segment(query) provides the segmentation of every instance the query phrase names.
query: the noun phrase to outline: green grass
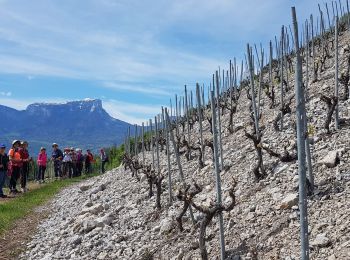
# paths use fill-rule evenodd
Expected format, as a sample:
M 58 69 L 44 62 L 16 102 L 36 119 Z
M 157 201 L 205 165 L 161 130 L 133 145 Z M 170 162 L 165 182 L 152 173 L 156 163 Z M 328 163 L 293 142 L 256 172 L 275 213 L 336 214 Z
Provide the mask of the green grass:
M 44 184 L 39 188 L 35 189 L 17 197 L 0 204 L 0 235 L 9 230 L 16 220 L 18 220 L 24 217 L 33 211 L 33 209 L 43 204 L 49 200 L 62 189 L 70 185 L 80 182 L 85 179 L 93 177 L 99 174 L 92 174 L 87 176 L 86 175 L 79 177 L 70 179 L 66 179 L 45 184 Z

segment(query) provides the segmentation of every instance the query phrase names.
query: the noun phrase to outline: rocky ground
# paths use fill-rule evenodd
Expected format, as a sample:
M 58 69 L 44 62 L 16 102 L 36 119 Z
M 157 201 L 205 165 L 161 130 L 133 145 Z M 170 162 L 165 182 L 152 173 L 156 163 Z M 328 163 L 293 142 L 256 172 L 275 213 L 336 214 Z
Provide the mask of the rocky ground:
M 148 184 L 144 175 L 139 182 L 132 176 L 130 171 L 118 168 L 101 176 L 64 190 L 56 198 L 48 207 L 51 211 L 51 215 L 38 226 L 38 230 L 21 259 L 153 259 L 196 259 L 200 259 L 198 240 L 199 234 L 198 226 L 193 226 L 190 218 L 186 215 L 184 223 L 184 231 L 180 232 L 176 224 L 175 218 L 180 212 L 182 203 L 176 200 L 170 207 L 168 200 L 168 187 L 167 178 L 163 181 L 162 210 L 155 209 L 155 197 L 148 198 Z M 225 205 L 230 202 L 228 191 L 236 179 L 237 185 L 235 189 L 236 205 L 232 211 L 224 213 L 226 247 L 229 259 L 300 259 L 298 193 L 298 178 L 296 162 L 284 163 L 264 152 L 264 163 L 269 175 L 261 181 L 255 180 L 252 170 L 256 162 L 256 154 L 252 141 L 245 137 L 243 129 L 249 130 L 249 103 L 244 90 L 239 101 L 238 112 L 234 115 L 235 134 L 227 132 L 228 113 L 223 116 L 223 145 L 225 170 L 221 172 L 223 193 Z M 331 134 L 326 134 L 323 126 L 326 114 L 326 104 L 319 99 L 321 94 L 332 95 L 334 86 L 334 61 L 332 57 L 326 61 L 326 69 L 319 77 L 319 81 L 310 84 L 308 88 L 308 115 L 314 132 L 310 139 L 311 143 L 313 168 L 316 186 L 315 193 L 308 198 L 311 259 L 350 259 L 350 184 L 349 160 L 350 156 L 350 126 L 345 126 L 336 131 L 331 123 Z M 273 127 L 273 120 L 279 112 L 277 108 L 270 109 L 268 99 L 263 93 L 261 127 L 263 131 L 263 145 L 281 153 L 285 145 L 290 152 L 294 154 L 295 132 L 293 125 L 295 112 L 295 101 L 292 102 L 292 113 L 285 116 L 283 132 L 276 132 Z M 211 151 L 207 148 L 205 167 L 199 170 L 196 158 L 188 162 L 182 155 L 181 160 L 186 180 L 189 185 L 194 180 L 204 188 L 195 198 L 196 203 L 209 206 L 215 202 L 215 183 Z M 207 247 L 210 259 L 219 258 L 219 230 L 215 217 L 207 230 Z M 341 36 L 340 61 L 340 71 L 346 69 L 346 49 L 350 37 L 347 32 Z M 181 184 L 174 155 L 171 154 L 171 169 L 174 195 Z M 349 118 L 350 101 L 340 101 L 340 118 Z M 167 176 L 167 165 L 166 154 L 160 152 L 161 172 Z M 206 137 L 210 138 L 209 126 L 206 120 L 204 127 Z M 198 123 L 192 133 L 193 140 L 198 138 Z M 146 152 L 146 161 L 151 162 L 151 154 Z M 194 210 L 197 221 L 203 217 Z M 294 75 L 290 75 L 290 86 L 293 86 Z M 285 96 L 294 96 L 293 88 Z

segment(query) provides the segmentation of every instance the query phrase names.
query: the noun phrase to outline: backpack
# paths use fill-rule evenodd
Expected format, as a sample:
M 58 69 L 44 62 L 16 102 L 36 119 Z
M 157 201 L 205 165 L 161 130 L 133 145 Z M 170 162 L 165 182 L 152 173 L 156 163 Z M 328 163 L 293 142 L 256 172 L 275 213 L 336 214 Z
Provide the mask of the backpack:
M 109 159 L 108 155 L 105 154 L 104 159 L 103 161 L 107 163 L 108 161 L 109 163 Z

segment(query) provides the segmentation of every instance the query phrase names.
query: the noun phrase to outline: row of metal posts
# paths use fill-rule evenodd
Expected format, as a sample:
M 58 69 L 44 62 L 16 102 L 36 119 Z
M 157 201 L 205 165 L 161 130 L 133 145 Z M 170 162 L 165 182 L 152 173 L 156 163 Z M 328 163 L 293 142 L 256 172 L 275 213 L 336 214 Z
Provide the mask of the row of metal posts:
M 214 159 L 217 190 L 217 203 L 221 204 L 220 171 L 223 166 L 223 153 L 221 137 L 220 92 L 230 89 L 230 97 L 232 102 L 231 63 L 230 65 L 230 75 L 225 87 L 224 71 L 222 82 L 220 79 L 220 71 L 216 71 L 215 80 L 213 75 L 213 83 L 209 88 L 210 95 L 208 101 L 211 104 L 212 112 L 214 151 Z M 181 180 L 185 184 L 182 168 L 174 136 L 172 130 L 173 115 L 172 102 L 171 100 L 171 118 L 169 117 L 167 108 L 162 111 L 162 127 L 166 140 L 166 146 L 168 167 L 169 199 L 169 203 L 172 204 L 171 163 L 170 141 L 172 141 L 174 152 L 179 170 Z M 302 81 L 298 59 L 300 58 L 299 42 L 299 38 L 295 30 L 294 22 L 294 39 L 291 33 L 291 38 L 297 55 L 296 74 L 296 94 L 298 102 L 297 113 L 302 121 L 299 122 L 298 130 L 298 134 L 307 132 L 307 119 L 305 109 L 305 100 L 304 93 L 300 94 Z M 183 112 L 187 122 L 187 138 L 190 145 L 191 139 L 189 122 L 193 107 L 193 96 L 191 91 L 189 101 L 188 98 L 187 88 L 185 85 L 185 96 L 178 99 L 177 94 L 175 97 L 175 125 L 176 134 L 179 135 L 179 131 L 178 124 Z M 287 42 L 284 27 L 282 27 L 280 44 L 276 44 L 276 54 L 279 58 L 280 75 L 281 83 L 281 105 L 283 109 L 283 94 L 284 90 L 283 81 L 283 67 L 287 68 L 286 55 L 291 51 Z M 259 138 L 260 95 L 261 87 L 259 85 L 258 108 L 256 106 L 254 82 L 254 76 L 253 57 L 249 57 L 247 65 L 250 72 L 250 80 L 252 93 L 254 118 L 256 134 Z M 202 89 L 197 83 L 196 88 L 197 111 L 199 122 L 199 131 L 203 160 L 204 162 L 205 154 L 202 126 L 203 116 L 202 110 L 205 106 L 204 93 L 204 85 Z M 302 186 L 299 191 L 300 197 L 301 221 L 307 222 L 306 199 L 303 194 L 306 181 L 303 180 L 303 170 L 305 173 L 306 161 L 298 160 L 300 180 Z M 310 181 L 313 186 L 313 180 L 311 158 L 308 138 L 301 138 L 303 143 L 302 145 L 298 135 L 298 153 L 301 154 L 299 158 L 306 158 L 308 167 Z M 325 32 L 323 17 L 321 11 L 320 28 L 318 33 L 318 21 L 315 36 L 314 32 L 313 15 L 310 16 L 311 32 L 312 67 L 315 67 L 315 53 L 314 38 Z M 306 91 L 309 81 L 309 45 L 310 41 L 309 36 L 309 25 L 306 20 L 305 33 L 300 45 L 306 45 Z M 335 96 L 338 96 L 338 19 L 336 16 L 335 27 L 335 61 L 336 65 L 335 74 Z M 155 135 L 158 172 L 160 172 L 158 138 L 158 120 L 155 116 Z M 151 148 L 153 166 L 155 165 L 153 135 L 153 126 L 152 121 L 150 118 L 149 126 L 151 134 Z M 272 42 L 270 42 L 269 82 L 272 83 L 272 67 L 273 53 Z M 223 233 L 221 230 L 222 221 L 219 215 L 220 235 L 222 258 L 224 254 Z M 144 147 L 144 123 L 142 126 L 142 143 L 143 163 L 145 162 Z M 264 56 L 262 48 L 261 50 L 261 60 L 257 60 L 260 66 L 260 74 L 262 74 Z M 137 156 L 137 125 L 135 128 L 135 156 Z M 339 110 L 337 105 L 336 112 L 336 128 L 338 129 L 339 121 Z M 234 65 L 234 80 L 237 81 L 236 70 L 236 65 Z M 329 16 L 328 7 L 326 6 L 329 25 L 331 27 Z M 248 54 L 252 55 L 252 51 L 248 44 Z M 242 61 L 241 80 L 243 79 L 243 63 Z M 126 145 L 127 152 L 130 153 L 130 145 Z M 283 116 L 282 114 L 281 125 L 281 129 L 283 129 Z M 191 217 L 194 222 L 193 213 L 191 208 Z M 300 111 L 300 106 L 303 102 L 304 107 Z M 236 84 L 235 82 L 233 90 L 236 91 Z M 302 236 L 302 243 L 305 244 L 304 239 Z M 260 85 L 262 82 L 262 77 L 260 77 Z M 306 223 L 301 223 L 304 228 Z M 130 137 L 130 128 L 128 136 Z M 301 95 L 303 100 L 300 99 Z

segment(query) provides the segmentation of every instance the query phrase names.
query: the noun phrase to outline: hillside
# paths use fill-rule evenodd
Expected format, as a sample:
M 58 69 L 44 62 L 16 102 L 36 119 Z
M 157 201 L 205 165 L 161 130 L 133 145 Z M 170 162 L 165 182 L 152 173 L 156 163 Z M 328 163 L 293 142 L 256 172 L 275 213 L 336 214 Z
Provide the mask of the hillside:
M 133 177 L 131 171 L 121 167 L 95 179 L 70 189 L 64 190 L 50 206 L 53 214 L 39 226 L 37 234 L 27 246 L 28 250 L 22 255 L 23 259 L 200 259 L 198 239 L 199 231 L 198 225 L 193 226 L 190 218 L 187 213 L 183 219 L 184 231 L 180 232 L 175 218 L 181 213 L 183 202 L 177 200 L 175 196 L 173 205 L 168 204 L 169 187 L 168 182 L 167 157 L 163 150 L 160 154 L 161 173 L 165 176 L 162 185 L 161 210 L 155 209 L 155 196 L 148 198 L 148 185 L 146 176 L 140 171 L 140 181 Z M 228 131 L 229 114 L 226 108 L 222 117 L 222 134 L 224 169 L 221 174 L 224 205 L 230 204 L 229 190 L 237 183 L 234 189 L 236 203 L 231 212 L 224 212 L 225 239 L 228 259 L 284 259 L 292 260 L 300 258 L 300 253 L 297 160 L 291 159 L 287 163 L 263 150 L 263 160 L 267 176 L 259 180 L 254 177 L 253 170 L 257 160 L 253 142 L 246 137 L 245 131 L 252 132 L 250 121 L 250 101 L 246 92 L 247 88 L 241 87 L 241 94 L 238 103 L 237 111 L 233 116 L 234 134 Z M 350 100 L 339 100 L 340 117 L 344 123 L 339 130 L 335 130 L 333 120 L 330 126 L 330 134 L 324 128 L 328 106 L 321 99 L 322 95 L 331 96 L 334 91 L 334 51 L 326 60 L 324 70 L 318 74 L 318 80 L 306 86 L 307 98 L 307 113 L 312 131 L 310 136 L 313 170 L 316 188 L 308 198 L 311 259 L 350 259 L 350 210 L 349 206 L 350 190 L 350 176 L 349 172 L 350 160 L 350 128 L 348 124 Z M 274 127 L 274 121 L 279 112 L 278 106 L 271 108 L 269 98 L 263 92 L 261 101 L 262 115 L 260 126 L 263 134 L 261 146 L 282 154 L 285 148 L 292 157 L 296 152 L 295 112 L 294 73 L 290 72 L 289 81 L 290 90 L 286 90 L 285 99 L 290 101 L 291 113 L 285 113 L 283 131 L 277 131 Z M 204 190 L 193 197 L 196 204 L 207 206 L 215 204 L 216 197 L 212 150 L 207 147 L 205 151 L 205 167 L 199 169 L 197 158 L 187 161 L 184 155 L 180 157 L 186 184 L 198 183 Z M 206 243 L 209 259 L 219 259 L 219 232 L 218 221 L 215 217 L 208 227 Z M 350 35 L 348 30 L 340 32 L 339 71 L 346 71 L 348 64 Z M 171 172 L 174 196 L 178 191 L 182 187 L 173 147 L 171 146 Z M 206 119 L 203 124 L 204 136 L 208 141 L 212 139 L 209 123 Z M 197 121 L 191 131 L 191 140 L 199 140 L 199 125 Z M 197 221 L 203 220 L 203 215 L 194 209 L 194 216 Z M 146 151 L 146 166 L 152 162 L 152 154 Z M 276 103 L 280 93 L 277 83 L 275 87 Z M 266 72 L 263 79 L 267 82 L 268 76 Z M 210 114 L 210 109 L 206 108 L 205 114 Z M 343 96 L 344 89 L 340 83 L 341 92 Z M 293 65 L 296 60 L 291 56 Z M 198 152 L 191 152 L 198 157 Z
M 81 101 L 74 101 L 60 104 L 40 103 L 31 104 L 24 111 L 19 111 L 4 106 L 0 106 L 0 116 L 7 123 L 0 126 L 0 131 L 2 134 L 2 142 L 10 143 L 14 139 L 27 140 L 30 144 L 30 150 L 36 153 L 41 146 L 50 147 L 54 141 L 62 146 L 88 148 L 96 150 L 101 147 L 120 144 L 130 124 L 113 118 L 103 109 L 101 100 L 86 99 Z

